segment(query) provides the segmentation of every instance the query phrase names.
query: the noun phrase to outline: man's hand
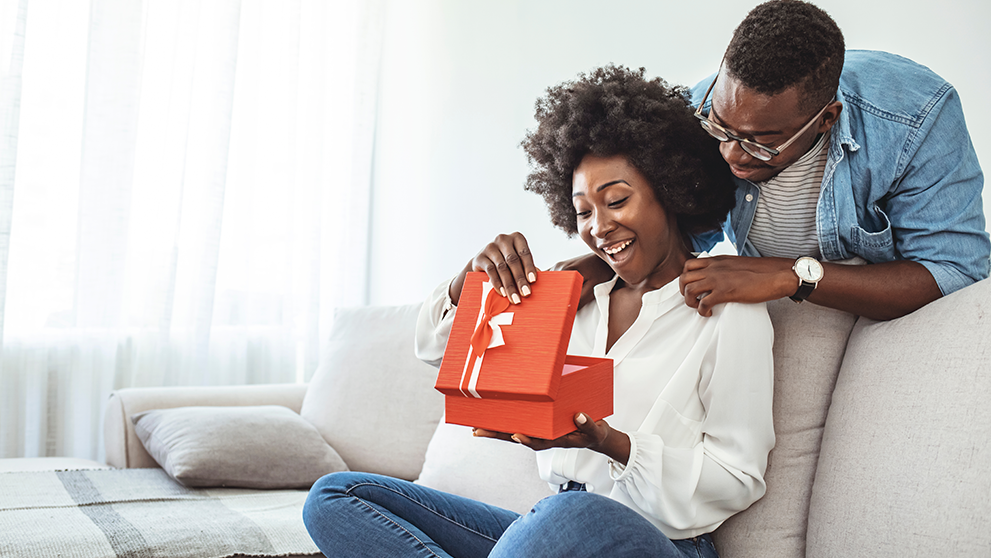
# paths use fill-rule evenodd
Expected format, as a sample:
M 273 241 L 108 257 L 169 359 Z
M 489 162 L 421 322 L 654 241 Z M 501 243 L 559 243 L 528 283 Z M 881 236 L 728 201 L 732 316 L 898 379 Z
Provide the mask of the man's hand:
M 901 260 L 867 265 L 848 265 L 823 262 L 824 276 L 807 300 L 808 302 L 877 320 L 889 320 L 903 316 L 943 296 L 929 270 L 919 262 Z M 711 316 L 714 305 L 729 302 L 754 303 L 770 301 L 794 295 L 799 286 L 799 278 L 792 268 L 794 260 L 786 258 L 762 258 L 731 256 L 689 259 L 679 279 L 679 287 L 687 305 L 698 310 L 701 316 Z
M 602 453 L 615 460 L 626 464 L 629 459 L 630 445 L 629 436 L 622 432 L 613 429 L 603 420 L 593 422 L 583 413 L 579 413 L 573 417 L 577 430 L 554 440 L 549 440 L 529 437 L 519 433 L 513 434 L 490 431 L 477 428 L 473 430 L 473 435 L 477 437 L 486 437 L 519 443 L 537 451 L 552 448 L 585 448 Z
M 784 258 L 757 258 L 733 256 L 714 256 L 716 257 L 688 259 L 679 280 L 679 290 L 684 296 L 687 305 L 698 310 L 699 315 L 711 317 L 713 305 L 729 302 L 756 303 L 769 301 L 793 295 L 799 287 L 798 277 L 792 269 L 795 260 Z

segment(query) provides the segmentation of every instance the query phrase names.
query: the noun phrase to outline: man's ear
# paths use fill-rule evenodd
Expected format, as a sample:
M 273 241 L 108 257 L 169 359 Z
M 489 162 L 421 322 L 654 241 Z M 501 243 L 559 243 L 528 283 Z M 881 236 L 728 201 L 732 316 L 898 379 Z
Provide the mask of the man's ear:
M 818 130 L 818 135 L 829 131 L 838 120 L 843 108 L 842 102 L 834 100 L 822 114 Z

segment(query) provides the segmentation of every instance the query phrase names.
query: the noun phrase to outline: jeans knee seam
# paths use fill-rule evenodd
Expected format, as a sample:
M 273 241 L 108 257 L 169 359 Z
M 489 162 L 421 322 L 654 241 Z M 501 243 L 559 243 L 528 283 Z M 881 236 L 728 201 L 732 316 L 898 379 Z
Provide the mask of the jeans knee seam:
M 367 507 L 373 512 L 391 523 L 408 534 L 411 537 L 415 540 L 426 550 L 436 557 L 441 558 L 441 557 L 428 547 L 424 541 L 418 538 L 415 534 L 411 532 L 402 525 L 397 523 L 391 518 L 383 514 L 368 503 L 368 502 L 361 498 L 356 496 L 351 496 Z
M 431 513 L 450 523 L 455 524 L 468 531 L 495 543 L 499 540 L 469 527 L 450 518 L 425 505 L 424 503 L 410 497 L 404 493 L 383 485 L 375 483 L 357 483 L 356 484 L 348 488 L 345 492 L 347 495 L 355 498 L 367 504 L 364 499 L 352 494 L 352 490 L 359 487 L 370 486 L 389 491 L 416 504 Z

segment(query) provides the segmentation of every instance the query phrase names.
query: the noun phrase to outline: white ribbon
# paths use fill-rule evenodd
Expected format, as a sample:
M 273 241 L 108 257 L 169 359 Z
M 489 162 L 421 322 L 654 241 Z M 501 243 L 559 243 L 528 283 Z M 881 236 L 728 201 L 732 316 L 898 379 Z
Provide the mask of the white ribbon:
M 459 386 L 464 386 L 465 376 L 469 377 L 467 393 L 463 388 L 459 389 L 465 397 L 472 396 L 480 399 L 481 397 L 476 390 L 480 368 L 484 357 L 484 353 L 476 358 L 472 359 L 472 349 L 469 343 L 468 352 Z M 511 325 L 513 320 L 513 312 L 503 312 L 492 317 L 488 322 L 492 329 L 492 336 L 488 345 L 487 349 L 506 345 L 500 326 Z M 473 331 L 480 325 L 484 314 L 485 301 L 489 292 L 493 290 L 491 283 L 486 281 L 481 283 L 482 293 L 481 302 Z

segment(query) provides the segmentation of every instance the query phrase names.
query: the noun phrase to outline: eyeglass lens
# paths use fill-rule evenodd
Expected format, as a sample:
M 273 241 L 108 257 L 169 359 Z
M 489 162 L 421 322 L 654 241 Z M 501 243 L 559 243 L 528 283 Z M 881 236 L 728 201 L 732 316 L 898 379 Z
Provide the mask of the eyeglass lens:
M 726 142 L 731 140 L 735 140 L 739 142 L 742 149 L 751 156 L 763 161 L 767 161 L 771 159 L 773 155 L 767 151 L 759 147 L 729 136 L 722 130 L 714 126 L 707 120 L 700 120 L 702 127 L 713 137 L 722 142 Z

